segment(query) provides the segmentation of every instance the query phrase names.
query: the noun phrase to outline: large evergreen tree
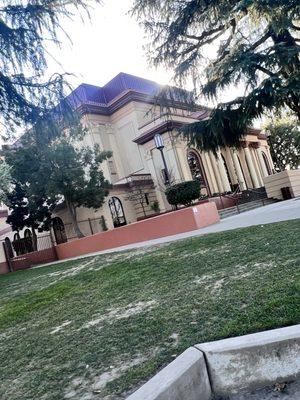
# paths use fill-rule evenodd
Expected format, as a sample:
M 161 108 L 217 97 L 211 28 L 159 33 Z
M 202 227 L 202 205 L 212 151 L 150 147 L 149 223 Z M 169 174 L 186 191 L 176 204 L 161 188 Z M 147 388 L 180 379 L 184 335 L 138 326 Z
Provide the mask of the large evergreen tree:
M 31 124 L 35 122 L 37 118 L 46 113 L 56 104 L 60 102 L 64 96 L 65 83 L 64 76 L 60 74 L 56 74 L 48 79 L 43 76 L 47 67 L 47 46 L 51 41 L 59 45 L 58 32 L 64 32 L 62 24 L 63 18 L 71 18 L 75 11 L 83 10 L 88 11 L 89 0 L 8 0 L 1 2 L 0 11 L 0 123 L 11 129 L 18 125 Z
M 255 118 L 259 117 L 267 110 L 277 110 L 287 106 L 300 119 L 300 62 L 299 58 L 300 4 L 298 0 L 171 0 L 135 0 L 134 12 L 143 23 L 152 40 L 149 50 L 150 58 L 155 65 L 163 64 L 169 68 L 175 68 L 175 80 L 182 85 L 188 77 L 193 79 L 196 95 L 204 95 L 210 99 L 217 99 L 220 93 L 234 85 L 244 84 L 245 94 L 229 102 L 219 103 L 213 111 L 209 120 L 189 124 L 184 131 L 190 142 L 204 150 L 211 150 L 228 145 L 238 145 L 240 139 L 245 133 L 246 128 Z M 215 54 L 209 59 L 211 53 Z

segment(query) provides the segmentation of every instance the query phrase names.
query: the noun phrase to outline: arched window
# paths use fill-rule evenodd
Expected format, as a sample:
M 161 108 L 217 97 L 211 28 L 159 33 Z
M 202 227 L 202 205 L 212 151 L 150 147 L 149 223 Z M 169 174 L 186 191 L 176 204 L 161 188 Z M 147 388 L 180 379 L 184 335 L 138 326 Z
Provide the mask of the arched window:
M 20 240 L 20 236 L 18 232 L 14 234 L 14 241 L 16 241 Z
M 30 230 L 28 229 L 26 229 L 24 233 L 24 242 L 26 250 L 28 253 L 33 251 L 33 247 L 32 234 Z
M 272 173 L 268 159 L 266 154 L 262 151 L 262 154 L 264 161 L 267 171 L 268 175 L 271 175 Z
M 126 225 L 126 221 L 122 204 L 119 198 L 114 196 L 109 199 L 109 202 L 108 202 L 112 218 L 114 227 L 119 227 L 125 225 Z
M 17 255 L 21 255 L 26 253 L 26 248 L 23 240 L 21 240 L 19 232 L 16 232 L 14 235 L 14 239 L 12 244 L 15 251 Z
M 57 244 L 59 244 L 67 242 L 67 238 L 64 224 L 61 218 L 57 217 L 56 217 L 52 219 L 52 223 L 55 239 Z
M 32 236 L 32 234 L 30 230 L 28 229 L 27 228 L 24 232 L 24 237 L 27 238 L 31 238 Z
M 193 180 L 199 180 L 200 182 L 201 188 L 205 188 L 207 192 L 208 195 L 211 195 L 211 192 L 208 183 L 205 171 L 201 157 L 199 153 L 194 150 L 189 150 L 187 154 L 187 158 L 189 166 Z

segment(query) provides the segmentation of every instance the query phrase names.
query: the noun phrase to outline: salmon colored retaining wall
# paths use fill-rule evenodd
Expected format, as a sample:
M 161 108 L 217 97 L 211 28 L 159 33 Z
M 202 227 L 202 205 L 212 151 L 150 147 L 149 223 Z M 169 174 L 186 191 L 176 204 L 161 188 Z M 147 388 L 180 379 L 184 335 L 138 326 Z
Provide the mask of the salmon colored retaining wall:
M 11 260 L 12 264 L 13 271 L 28 268 L 35 265 L 47 263 L 58 260 L 55 249 L 54 247 L 46 249 L 37 251 L 29 253 L 16 257 Z
M 220 210 L 235 206 L 237 202 L 237 199 L 223 196 L 220 197 L 216 197 L 209 199 L 210 202 L 214 202 L 216 205 L 218 210 Z
M 5 274 L 9 272 L 10 272 L 9 269 L 9 268 L 6 262 L 0 262 L 0 276 L 1 274 Z
M 58 259 L 65 259 L 104 250 L 144 241 L 155 239 L 162 237 L 169 236 L 202 228 L 215 223 L 219 221 L 219 216 L 215 202 L 206 203 L 161 215 L 112 230 L 100 233 L 80 239 L 58 245 L 56 248 Z

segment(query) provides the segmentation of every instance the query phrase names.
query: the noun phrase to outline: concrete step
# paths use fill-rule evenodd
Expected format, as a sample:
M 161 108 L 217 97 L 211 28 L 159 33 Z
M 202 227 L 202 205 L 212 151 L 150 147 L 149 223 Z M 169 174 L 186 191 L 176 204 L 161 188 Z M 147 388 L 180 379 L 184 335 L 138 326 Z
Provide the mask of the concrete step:
M 265 205 L 272 204 L 277 201 L 272 199 L 264 198 L 262 202 L 262 200 L 256 200 L 251 202 L 239 204 L 238 207 L 236 206 L 224 209 L 219 211 L 220 218 L 222 219 L 244 212 L 249 211 L 253 209 L 261 207 Z

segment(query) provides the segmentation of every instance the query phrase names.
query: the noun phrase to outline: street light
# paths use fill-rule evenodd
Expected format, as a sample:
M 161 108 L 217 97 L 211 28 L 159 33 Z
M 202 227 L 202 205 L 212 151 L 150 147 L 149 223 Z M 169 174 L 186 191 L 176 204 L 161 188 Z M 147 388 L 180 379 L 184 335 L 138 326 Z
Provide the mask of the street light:
M 154 140 L 156 148 L 161 152 L 161 154 L 164 166 L 165 180 L 165 184 L 168 185 L 170 184 L 170 178 L 166 162 L 165 157 L 163 152 L 164 146 L 163 139 L 161 135 L 160 134 L 156 134 L 154 137 Z

